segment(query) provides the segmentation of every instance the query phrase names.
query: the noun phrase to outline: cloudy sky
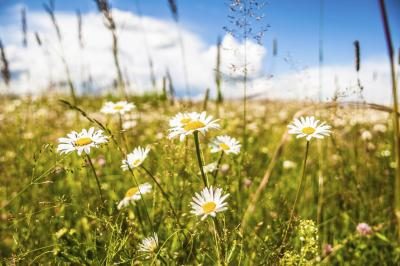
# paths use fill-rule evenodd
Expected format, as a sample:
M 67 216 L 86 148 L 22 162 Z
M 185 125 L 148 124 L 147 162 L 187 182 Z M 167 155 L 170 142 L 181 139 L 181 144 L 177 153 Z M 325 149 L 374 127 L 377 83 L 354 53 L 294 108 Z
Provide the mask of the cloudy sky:
M 261 44 L 252 39 L 234 38 L 225 32 L 224 27 L 235 28 L 229 21 L 229 16 L 238 16 L 229 11 L 229 0 L 178 0 L 179 26 L 174 23 L 166 0 L 111 0 L 120 40 L 120 58 L 124 77 L 133 93 L 140 93 L 153 89 L 150 80 L 148 58 L 152 59 L 159 90 L 162 78 L 168 69 L 181 97 L 187 94 L 183 70 L 185 64 L 191 97 L 201 97 L 206 87 L 215 92 L 214 78 L 216 59 L 216 41 L 219 35 L 222 39 L 222 58 L 223 90 L 225 95 L 234 98 L 241 97 L 243 86 L 240 81 L 245 47 L 248 62 L 249 84 L 249 94 L 272 98 L 286 98 L 331 99 L 336 91 L 345 99 L 363 99 L 373 102 L 390 102 L 390 83 L 387 57 L 378 4 L 376 0 L 271 0 L 256 14 L 264 17 L 251 25 L 254 32 L 267 28 Z M 111 51 L 111 35 L 104 25 L 103 20 L 92 0 L 55 1 L 56 15 L 63 37 L 61 46 L 57 40 L 55 31 L 42 5 L 46 0 L 0 0 L 0 38 L 4 44 L 13 79 L 8 89 L 1 81 L 0 90 L 21 93 L 43 93 L 49 89 L 49 83 L 65 83 L 65 73 L 60 56 L 64 54 L 75 84 L 83 91 L 108 92 L 116 76 Z M 387 0 L 387 4 L 395 47 L 400 47 L 400 0 Z M 23 7 L 27 10 L 28 34 L 28 47 L 23 47 L 22 40 L 20 12 Z M 357 74 L 354 68 L 354 48 L 353 43 L 357 39 L 361 46 L 361 71 Z M 76 9 L 82 13 L 84 47 L 79 47 Z M 322 37 L 323 65 L 319 70 L 319 53 L 320 37 Z M 43 46 L 37 45 L 34 32 L 39 34 Z M 185 55 L 183 60 L 179 37 L 180 31 Z M 273 55 L 272 42 L 277 41 L 277 54 Z M 359 81 L 363 88 L 362 96 L 359 92 Z M 90 87 L 83 86 L 91 79 Z M 324 90 L 319 92 L 320 84 Z

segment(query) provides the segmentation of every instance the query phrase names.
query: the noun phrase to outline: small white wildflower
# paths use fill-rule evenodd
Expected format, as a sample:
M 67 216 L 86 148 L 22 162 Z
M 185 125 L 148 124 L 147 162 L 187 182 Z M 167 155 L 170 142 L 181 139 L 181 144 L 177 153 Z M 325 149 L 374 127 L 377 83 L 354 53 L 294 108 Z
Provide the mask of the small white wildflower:
M 296 167 L 297 165 L 297 163 L 289 160 L 285 160 L 284 162 L 283 160 L 283 168 L 286 169 L 292 169 Z
M 133 187 L 129 189 L 126 193 L 124 197 L 119 203 L 117 207 L 119 210 L 127 206 L 135 201 L 136 201 L 140 200 L 142 195 L 146 194 L 151 192 L 152 188 L 151 184 L 147 183 L 146 183 L 139 185 L 139 187 Z
M 102 106 L 101 112 L 107 114 L 118 114 L 122 115 L 129 112 L 136 107 L 135 106 L 135 105 L 126 101 L 120 101 L 115 103 L 113 102 L 106 102 L 103 107 Z
M 222 212 L 227 210 L 227 204 L 224 200 L 230 195 L 228 194 L 222 195 L 222 189 L 220 188 L 213 189 L 213 187 L 207 188 L 206 186 L 200 193 L 196 193 L 191 203 L 192 209 L 191 213 L 192 213 L 198 216 L 202 216 L 201 220 L 203 220 L 209 216 L 215 217 L 218 212 Z
M 211 153 L 214 153 L 222 151 L 227 154 L 238 154 L 240 151 L 241 146 L 238 140 L 229 136 L 225 135 L 221 136 L 218 136 L 214 139 L 210 145 L 211 149 Z
M 190 113 L 179 113 L 174 117 L 170 120 L 169 124 L 170 126 L 168 138 L 172 139 L 179 136 L 180 141 L 183 141 L 187 135 L 189 135 L 197 131 L 204 135 L 208 130 L 213 129 L 219 129 L 220 127 L 217 121 L 219 120 L 213 120 L 213 116 L 207 116 L 206 112 L 199 113 L 194 112 Z
M 212 173 L 218 169 L 218 167 L 216 166 L 218 166 L 217 162 L 213 162 L 209 164 L 203 166 L 203 169 L 205 173 Z
M 143 148 L 139 146 L 134 149 L 133 152 L 128 154 L 126 159 L 122 160 L 122 163 L 121 168 L 125 171 L 127 170 L 136 168 L 142 164 L 147 157 L 148 153 L 149 153 L 150 149 L 149 147 Z
M 108 142 L 108 137 L 103 135 L 103 130 L 96 130 L 92 127 L 88 130 L 84 129 L 80 132 L 72 131 L 71 133 L 67 134 L 67 138 L 63 137 L 58 139 L 59 143 L 57 150 L 61 154 L 67 154 L 77 150 L 78 155 L 80 155 L 84 152 L 89 155 L 91 148 L 97 148 L 101 144 Z
M 317 120 L 312 116 L 310 117 L 300 117 L 299 119 L 295 119 L 292 124 L 288 125 L 289 130 L 288 133 L 297 135 L 297 139 L 298 138 L 306 137 L 307 141 L 309 141 L 313 138 L 317 138 L 321 139 L 325 136 L 329 136 L 331 133 L 330 129 L 331 127 L 324 122 L 320 124 L 319 125 L 319 120 Z
M 143 239 L 141 243 L 138 248 L 139 251 L 145 253 L 152 253 L 152 254 L 156 253 L 157 250 L 159 245 L 158 237 L 156 233 L 153 233 L 153 235 Z

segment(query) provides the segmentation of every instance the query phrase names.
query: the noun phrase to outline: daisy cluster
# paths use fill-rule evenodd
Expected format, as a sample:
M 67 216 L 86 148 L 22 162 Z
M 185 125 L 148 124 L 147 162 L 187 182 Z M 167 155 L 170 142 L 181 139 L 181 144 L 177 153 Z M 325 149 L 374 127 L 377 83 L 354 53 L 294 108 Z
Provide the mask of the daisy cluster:
M 212 117 L 204 112 L 199 113 L 195 112 L 187 112 L 185 113 L 179 113 L 169 120 L 169 131 L 168 138 L 173 139 L 178 138 L 181 142 L 188 136 L 193 135 L 198 142 L 198 133 L 204 135 L 211 130 L 220 130 L 219 120 Z M 217 214 L 228 210 L 228 204 L 225 200 L 229 197 L 229 193 L 224 193 L 222 188 L 210 186 L 205 181 L 205 186 L 197 193 L 192 197 L 190 204 L 192 214 L 199 217 L 202 222 L 208 217 L 216 218 Z M 76 151 L 78 155 L 85 153 L 88 157 L 92 148 L 97 148 L 101 145 L 107 143 L 109 137 L 104 135 L 102 130 L 96 130 L 93 127 L 88 130 L 84 129 L 80 132 L 73 131 L 65 137 L 59 139 L 59 143 L 57 151 L 63 154 L 68 154 Z M 220 135 L 211 140 L 208 146 L 210 153 L 220 153 L 220 161 L 214 162 L 204 165 L 199 164 L 201 171 L 207 173 L 217 174 L 223 155 L 236 155 L 240 153 L 241 146 L 240 142 L 236 139 L 227 135 Z M 288 126 L 289 130 L 288 133 L 297 135 L 297 138 L 306 138 L 307 142 L 314 138 L 322 138 L 331 134 L 330 126 L 320 122 L 313 117 L 301 117 Z M 151 148 L 138 146 L 122 160 L 121 167 L 122 171 L 132 171 L 138 168 L 142 168 L 148 172 L 142 165 L 148 156 Z M 128 189 L 123 198 L 117 205 L 117 209 L 121 209 L 143 199 L 144 195 L 148 194 L 152 192 L 152 185 L 146 182 Z M 135 108 L 134 104 L 122 101 L 116 103 L 107 102 L 100 111 L 106 114 L 116 114 L 123 115 Z M 152 254 L 156 253 L 159 248 L 159 240 L 157 234 L 153 233 L 152 235 L 144 239 L 138 246 L 138 250 L 142 252 Z M 358 231 L 364 232 L 368 230 L 359 226 Z M 158 186 L 160 185 L 153 179 Z
M 200 133 L 204 135 L 211 130 L 216 130 L 220 129 L 219 120 L 214 120 L 212 116 L 207 116 L 206 112 L 199 113 L 195 112 L 191 112 L 187 113 L 179 113 L 172 118 L 169 122 L 170 129 L 168 137 L 171 139 L 178 138 L 182 141 L 189 135 Z M 230 194 L 223 194 L 222 188 L 205 187 L 192 198 L 191 206 L 192 208 L 191 213 L 202 217 L 201 221 L 210 216 L 215 218 L 217 213 L 227 210 L 227 204 L 225 201 Z M 225 135 L 221 135 L 212 140 L 209 146 L 211 154 L 220 152 L 222 157 L 223 153 L 230 154 L 239 154 L 241 146 L 239 142 L 235 138 Z M 206 173 L 215 173 L 218 171 L 219 163 L 213 162 L 203 166 L 203 171 Z

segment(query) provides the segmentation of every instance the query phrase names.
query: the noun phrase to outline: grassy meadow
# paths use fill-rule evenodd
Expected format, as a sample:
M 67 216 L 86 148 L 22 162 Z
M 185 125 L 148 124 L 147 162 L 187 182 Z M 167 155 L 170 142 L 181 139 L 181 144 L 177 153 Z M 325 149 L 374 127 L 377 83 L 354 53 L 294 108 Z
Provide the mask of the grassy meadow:
M 89 1 L 88 10 L 73 12 L 57 9 L 53 0 L 41 2 L 42 11 L 29 11 L 23 4 L 13 7 L 21 16 L 18 35 L 16 26 L 6 27 L 8 35 L 0 43 L 0 265 L 288 265 L 400 265 L 400 137 L 398 115 L 396 58 L 384 1 L 378 1 L 386 43 L 362 46 L 359 40 L 349 43 L 354 52 L 354 62 L 336 75 L 336 66 L 324 61 L 323 2 L 310 4 L 301 18 L 292 2 L 279 11 L 290 24 L 278 23 L 276 29 L 290 28 L 289 38 L 279 42 L 297 49 L 294 53 L 278 46 L 277 30 L 269 35 L 268 62 L 263 59 L 267 52 L 261 40 L 270 27 L 268 2 L 253 0 L 226 0 L 226 24 L 223 28 L 225 35 L 210 45 L 189 29 L 193 28 L 211 35 L 211 23 L 183 25 L 180 7 L 204 7 L 183 16 L 198 18 L 201 11 L 221 16 L 216 3 L 163 1 L 171 21 L 142 14 L 139 2 L 152 12 L 156 5 L 145 1 L 125 2 L 129 10 L 113 9 L 114 1 L 102 0 Z M 363 72 L 361 47 L 379 47 L 383 44 L 389 48 L 389 62 L 370 64 L 372 79 Z M 364 84 L 392 94 L 393 107 L 366 102 Z M 325 27 L 341 34 L 329 36 L 327 48 L 342 50 L 344 44 L 335 40 L 347 29 L 336 22 Z M 313 37 L 294 41 L 297 27 Z M 323 75 L 334 77 L 334 85 L 326 86 Z M 367 26 L 355 36 L 374 35 Z M 271 93 L 278 92 L 281 100 L 266 100 Z M 352 16 L 352 26 L 367 22 Z M 343 17 L 338 10 L 325 17 Z M 304 56 L 296 52 L 313 57 L 303 65 Z M 319 22 L 310 13 L 319 11 Z M 22 44 L 11 43 L 22 37 Z M 360 16 L 370 18 L 363 9 Z M 328 57 L 344 58 L 338 53 Z M 306 65 L 311 62 L 309 78 Z M 297 17 L 289 15 L 293 8 Z
M 248 101 L 246 128 L 243 122 L 242 102 L 228 101 L 223 104 L 179 101 L 173 104 L 155 96 L 128 98 L 137 107 L 123 115 L 106 115 L 100 111 L 105 101 L 117 101 L 116 97 L 81 97 L 76 106 L 60 101 L 62 95 L 40 98 L 3 99 L 1 104 L 0 173 L 0 256 L 6 265 L 229 265 L 394 265 L 400 262 L 393 212 L 395 167 L 389 109 L 360 105 L 317 104 L 292 102 Z M 204 165 L 217 162 L 218 169 L 207 174 L 208 185 L 221 189 L 226 195 L 227 209 L 202 219 L 191 212 L 191 199 L 205 187 L 199 167 L 193 134 L 188 135 L 185 140 L 169 139 L 169 120 L 179 112 L 202 112 L 206 106 L 207 114 L 217 118 L 221 129 L 211 129 L 203 135 L 199 133 L 199 145 Z M 90 150 L 90 156 L 78 155 L 76 151 L 66 154 L 57 153 L 58 139 L 75 130 L 91 128 L 103 130 L 108 142 Z M 288 125 L 299 115 L 313 115 L 331 126 L 331 134 L 322 139 L 313 138 L 309 141 L 287 133 Z M 230 135 L 241 143 L 240 154 L 211 153 L 209 145 L 218 135 Z M 120 162 L 137 146 L 149 147 L 150 151 L 140 167 L 122 171 Z M 152 190 L 118 210 L 118 205 L 128 190 L 144 183 L 151 184 Z M 141 247 L 142 241 L 155 233 L 158 239 L 157 244 L 145 252 Z M 269 180 L 262 186 L 258 199 L 253 199 L 266 175 Z M 306 167 L 303 168 L 306 146 L 309 146 Z M 93 169 L 97 175 L 102 194 L 101 199 Z M 293 205 L 299 189 L 297 204 Z

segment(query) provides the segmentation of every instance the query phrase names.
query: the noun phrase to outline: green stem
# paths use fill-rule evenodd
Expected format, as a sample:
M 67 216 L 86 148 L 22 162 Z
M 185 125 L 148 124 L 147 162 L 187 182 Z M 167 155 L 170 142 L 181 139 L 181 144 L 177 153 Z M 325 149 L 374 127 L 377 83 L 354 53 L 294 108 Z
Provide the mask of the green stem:
M 100 197 L 101 203 L 102 201 L 103 208 L 104 206 L 104 200 L 103 195 L 101 189 L 101 187 L 98 176 L 95 170 L 94 166 L 90 157 L 89 154 L 86 154 L 87 160 L 90 166 L 94 176 L 96 180 L 97 185 Z
M 217 223 L 216 219 L 213 219 L 213 224 L 214 238 L 216 251 L 217 255 L 218 265 L 221 265 L 221 259 L 220 248 L 219 244 L 220 236 L 217 227 Z
M 168 265 L 167 261 L 160 255 L 162 254 L 158 254 L 157 253 L 156 258 L 159 258 L 161 262 L 165 265 Z
M 288 223 L 287 227 L 284 234 L 281 247 L 284 246 L 286 240 L 287 234 L 290 228 L 292 221 L 294 213 L 300 194 L 301 191 L 305 180 L 306 167 L 308 155 L 309 147 L 310 143 L 311 142 L 307 141 L 304 158 L 302 172 L 300 183 L 297 190 L 294 203 L 292 207 Z
M 143 166 L 140 167 L 147 173 L 157 186 L 160 190 L 161 193 L 165 199 L 168 203 L 171 210 L 179 226 L 181 226 L 179 220 L 179 218 L 169 198 L 169 195 L 165 192 L 160 184 L 152 174 Z
M 200 132 L 196 131 L 194 133 L 194 139 L 196 148 L 196 152 L 198 163 L 200 170 L 203 182 L 206 187 L 208 187 L 208 180 L 206 175 L 204 172 L 202 159 L 201 154 L 199 139 L 198 134 Z
M 121 114 L 117 115 L 119 116 L 119 127 L 120 133 L 119 131 L 121 139 L 124 145 L 125 150 L 128 151 L 128 147 L 126 138 L 124 133 L 123 126 L 123 121 L 122 116 Z
M 213 180 L 214 178 L 213 182 L 214 186 L 216 183 L 217 177 L 219 170 L 219 168 L 221 164 L 224 154 L 224 151 L 222 151 L 218 161 L 216 170 L 213 173 Z
M 392 39 L 391 31 L 384 0 L 379 0 L 379 5 L 382 19 L 389 59 L 390 67 L 390 72 L 392 84 L 392 89 L 393 109 L 394 113 L 393 115 L 394 141 L 395 149 L 396 171 L 396 176 L 394 182 L 394 216 L 396 217 L 397 227 L 397 236 L 400 241 L 400 132 L 398 115 L 398 101 L 397 80 L 395 70 L 395 54 Z
M 139 183 L 138 183 L 135 175 L 133 171 L 129 165 L 128 166 L 129 172 L 130 172 L 135 184 L 138 189 L 138 191 L 140 195 L 141 199 L 143 203 L 146 215 L 149 222 L 152 230 L 150 231 L 154 231 L 153 228 L 154 228 L 148 211 L 147 206 L 144 200 L 144 198 L 139 188 Z

